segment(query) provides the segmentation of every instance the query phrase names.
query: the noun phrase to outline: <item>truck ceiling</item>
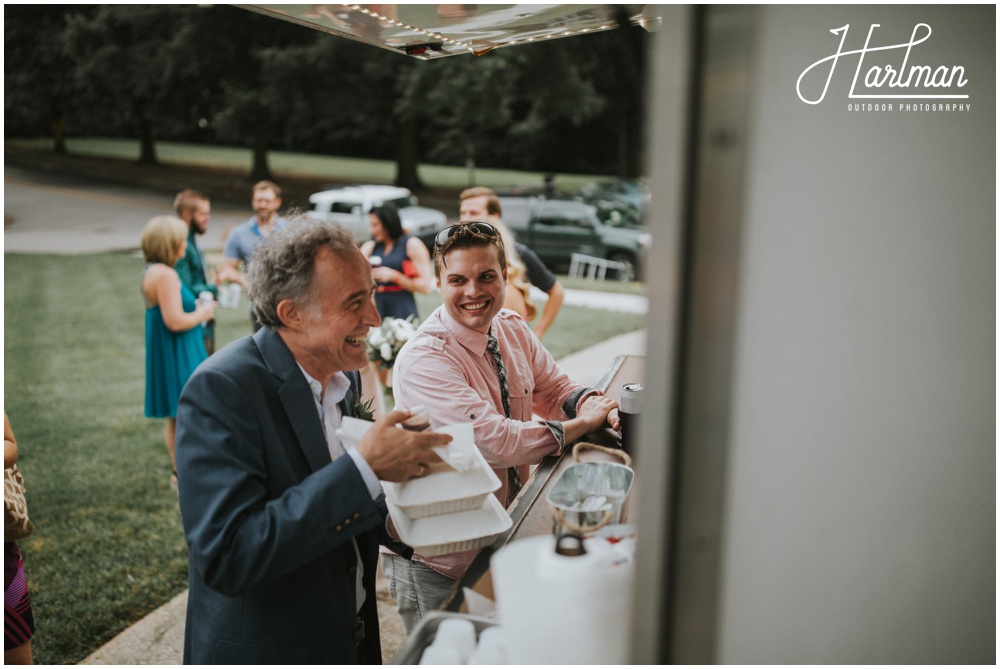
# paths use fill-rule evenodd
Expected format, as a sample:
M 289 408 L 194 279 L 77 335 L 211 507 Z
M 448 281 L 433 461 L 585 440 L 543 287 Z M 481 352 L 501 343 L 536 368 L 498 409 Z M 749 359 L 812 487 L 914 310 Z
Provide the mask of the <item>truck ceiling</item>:
M 471 4 L 305 5 L 266 4 L 238 6 L 260 13 L 425 60 L 460 54 L 481 55 L 498 48 L 612 29 L 628 25 L 637 25 L 653 32 L 659 25 L 660 17 L 658 5 L 485 5 Z

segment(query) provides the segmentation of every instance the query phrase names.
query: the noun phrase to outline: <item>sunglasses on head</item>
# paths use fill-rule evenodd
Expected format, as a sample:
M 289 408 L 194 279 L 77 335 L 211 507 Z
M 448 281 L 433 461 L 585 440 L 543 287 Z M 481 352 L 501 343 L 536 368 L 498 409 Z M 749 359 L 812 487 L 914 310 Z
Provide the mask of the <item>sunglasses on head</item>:
M 498 232 L 492 225 L 482 222 L 464 222 L 445 228 L 438 233 L 435 238 L 435 244 L 438 246 L 443 246 L 447 240 L 451 238 L 457 231 L 468 229 L 474 232 L 491 238 L 498 237 Z

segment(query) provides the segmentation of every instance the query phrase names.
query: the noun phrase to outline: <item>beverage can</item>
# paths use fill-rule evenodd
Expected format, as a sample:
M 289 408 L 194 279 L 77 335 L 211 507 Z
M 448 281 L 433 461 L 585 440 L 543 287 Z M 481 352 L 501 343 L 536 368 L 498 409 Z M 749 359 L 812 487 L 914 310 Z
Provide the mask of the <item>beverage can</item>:
M 623 385 L 620 395 L 619 403 L 620 411 L 632 414 L 638 414 L 642 413 L 643 405 L 643 385 L 639 383 L 631 383 Z
M 206 290 L 199 293 L 198 297 L 196 299 L 196 303 L 199 307 L 211 304 L 214 300 L 214 296 L 211 292 Z M 206 320 L 201 323 L 205 325 L 210 321 Z
M 631 455 L 635 455 L 635 446 L 638 441 L 638 421 L 643 409 L 643 385 L 638 383 L 623 384 L 619 399 L 619 412 L 621 447 L 625 452 Z

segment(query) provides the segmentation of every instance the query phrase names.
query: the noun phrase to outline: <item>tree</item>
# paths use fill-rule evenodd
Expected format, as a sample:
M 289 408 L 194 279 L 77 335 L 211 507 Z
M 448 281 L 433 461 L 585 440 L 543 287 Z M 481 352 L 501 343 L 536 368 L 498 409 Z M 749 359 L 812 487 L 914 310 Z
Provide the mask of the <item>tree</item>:
M 112 129 L 112 134 L 127 133 L 129 128 L 140 141 L 140 164 L 156 164 L 155 140 L 159 131 L 182 124 L 195 125 L 200 115 L 198 107 L 205 105 L 205 83 L 218 74 L 207 49 L 210 42 L 199 19 L 205 9 L 194 6 L 131 5 L 104 5 L 91 14 L 69 13 L 63 39 L 64 52 L 73 62 L 72 74 L 75 86 L 76 113 Z
M 226 27 L 223 43 L 224 54 L 219 54 L 226 64 L 226 71 L 220 80 L 220 87 L 226 103 L 212 118 L 220 139 L 244 143 L 248 140 L 254 154 L 250 177 L 255 180 L 272 178 L 267 154 L 284 135 L 289 123 L 289 110 L 294 106 L 295 95 L 283 95 L 283 75 L 277 62 L 293 62 L 298 49 L 312 44 L 320 34 L 307 28 L 242 9 L 223 7 L 217 25 Z M 322 81 L 312 80 L 311 86 L 322 85 Z M 286 50 L 290 53 L 291 61 L 281 54 Z M 297 73 L 294 78 L 302 80 Z
M 5 92 L 5 132 L 9 135 L 41 135 L 51 133 L 54 153 L 65 153 L 65 116 L 71 96 L 71 77 L 69 73 L 72 63 L 61 47 L 61 36 L 65 28 L 66 7 L 47 5 L 11 5 L 5 7 L 4 18 L 5 46 L 4 76 Z M 78 9 L 83 13 L 96 11 L 93 7 L 84 6 Z

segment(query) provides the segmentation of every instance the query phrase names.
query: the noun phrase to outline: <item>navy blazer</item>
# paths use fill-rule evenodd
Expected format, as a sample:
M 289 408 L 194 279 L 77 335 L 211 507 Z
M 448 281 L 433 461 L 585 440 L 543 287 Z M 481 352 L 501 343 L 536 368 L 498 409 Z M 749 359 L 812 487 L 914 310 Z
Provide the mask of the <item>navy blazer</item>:
M 286 345 L 274 330 L 265 326 L 252 336 L 235 341 L 210 357 L 196 370 L 182 392 L 177 417 L 176 454 L 181 515 L 189 550 L 189 593 L 184 645 L 184 663 L 205 664 L 239 663 L 256 664 L 352 664 L 381 662 L 375 587 L 378 542 L 393 546 L 384 528 L 385 499 L 373 501 L 351 457 L 331 461 L 322 426 L 310 388 Z M 356 555 L 350 539 L 355 537 L 362 555 L 367 596 L 360 615 L 364 621 L 364 637 L 359 646 L 356 598 Z M 352 371 L 350 392 L 340 408 L 351 416 L 351 396 L 360 396 L 360 378 Z

